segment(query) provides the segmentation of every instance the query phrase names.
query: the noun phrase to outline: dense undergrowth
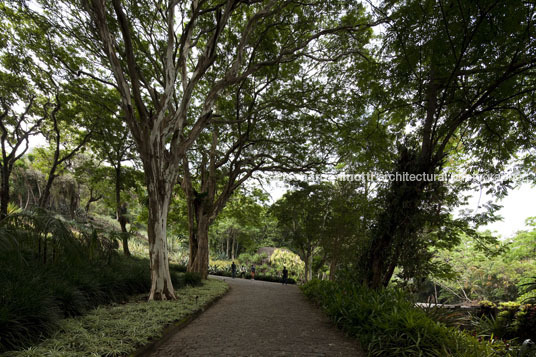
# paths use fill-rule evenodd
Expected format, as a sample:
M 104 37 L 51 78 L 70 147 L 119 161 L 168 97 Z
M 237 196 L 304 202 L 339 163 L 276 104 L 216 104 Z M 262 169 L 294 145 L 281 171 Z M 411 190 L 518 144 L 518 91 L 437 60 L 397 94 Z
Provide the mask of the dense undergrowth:
M 223 281 L 210 280 L 204 281 L 201 286 L 182 288 L 176 291 L 177 300 L 169 301 L 155 301 L 147 302 L 145 295 L 131 297 L 127 304 L 119 304 L 103 305 L 82 316 L 64 319 L 59 322 L 59 328 L 52 336 L 39 344 L 20 351 L 7 352 L 6 357 L 33 357 L 56 356 L 82 357 L 91 356 L 106 356 L 110 357 L 130 355 L 144 345 L 161 337 L 165 328 L 171 324 L 179 323 L 196 312 L 204 309 L 206 305 L 227 291 L 228 287 Z
M 130 258 L 119 255 L 116 250 L 117 244 L 112 234 L 103 232 L 69 223 L 44 211 L 33 211 L 11 215 L 0 223 L 0 352 L 22 348 L 36 342 L 57 330 L 62 319 L 80 315 L 102 304 L 115 303 L 122 303 L 131 295 L 149 292 L 151 279 L 148 259 Z M 175 288 L 200 283 L 199 275 L 183 273 L 184 267 L 172 266 L 172 278 Z
M 388 289 L 376 291 L 349 283 L 322 281 L 314 280 L 301 287 L 305 295 L 323 308 L 334 321 L 349 334 L 358 338 L 361 344 L 371 356 L 439 356 L 514 356 L 513 352 L 509 352 L 507 346 L 501 342 L 493 343 L 482 341 L 454 327 L 448 327 L 442 323 L 433 320 L 423 310 L 414 307 L 405 294 L 399 291 Z

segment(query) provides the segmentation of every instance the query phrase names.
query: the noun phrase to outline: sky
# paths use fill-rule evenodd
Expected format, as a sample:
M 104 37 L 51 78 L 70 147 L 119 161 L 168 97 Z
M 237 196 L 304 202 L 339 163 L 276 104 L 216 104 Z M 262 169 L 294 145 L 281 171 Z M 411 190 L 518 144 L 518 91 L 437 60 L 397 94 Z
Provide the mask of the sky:
M 517 231 L 528 229 L 525 224 L 525 220 L 530 217 L 536 216 L 536 187 L 528 184 L 523 184 L 518 188 L 510 191 L 507 197 L 498 203 L 504 207 L 498 212 L 503 218 L 503 220 L 489 225 L 483 228 L 499 234 L 503 238 L 509 238 L 514 235 Z M 473 202 L 471 202 L 475 207 L 479 199 L 475 193 Z M 486 199 L 482 199 L 483 202 L 488 200 Z

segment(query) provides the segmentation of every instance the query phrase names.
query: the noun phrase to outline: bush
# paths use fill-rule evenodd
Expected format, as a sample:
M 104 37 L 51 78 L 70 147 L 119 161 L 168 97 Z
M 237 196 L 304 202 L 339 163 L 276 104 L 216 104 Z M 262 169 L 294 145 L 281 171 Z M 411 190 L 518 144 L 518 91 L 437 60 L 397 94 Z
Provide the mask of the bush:
M 297 280 L 303 278 L 304 274 L 304 263 L 299 256 L 291 252 L 284 249 L 276 249 L 271 257 L 271 265 L 278 273 L 282 272 L 284 266 L 289 270 L 289 276 Z
M 173 300 L 147 302 L 143 296 L 134 296 L 125 304 L 112 304 L 99 307 L 80 317 L 60 320 L 58 331 L 50 338 L 37 345 L 24 350 L 9 353 L 9 357 L 64 356 L 105 356 L 114 357 L 135 355 L 138 348 L 161 337 L 166 327 L 184 319 L 197 311 L 203 310 L 207 304 L 225 293 L 229 287 L 223 282 L 214 280 L 206 280 L 201 287 L 190 287 L 176 291 L 177 299 Z
M 117 242 L 113 242 L 113 234 L 98 232 L 93 228 L 66 223 L 62 219 L 42 210 L 18 212 L 0 221 L 0 353 L 25 346 L 49 335 L 56 330 L 59 322 L 62 318 L 80 315 L 101 304 L 116 302 L 124 302 L 130 295 L 147 292 L 150 288 L 150 278 L 149 263 L 147 259 L 129 258 L 116 254 Z
M 149 261 L 131 258 L 117 257 L 108 264 L 65 265 L 45 266 L 36 263 L 19 265 L 11 259 L 5 256 L 1 258 L 0 292 L 0 352 L 22 347 L 52 333 L 56 329 L 58 321 L 64 317 L 77 316 L 101 304 L 124 301 L 129 295 L 146 292 L 150 289 Z
M 536 305 L 528 304 L 523 305 L 516 302 L 501 302 L 498 306 L 487 301 L 480 301 L 480 318 L 475 319 L 474 323 L 476 331 L 479 335 L 484 337 L 493 336 L 504 339 L 517 339 L 521 341 L 528 339 L 536 340 Z
M 282 277 L 276 276 L 259 274 L 258 276 L 256 273 L 255 278 L 255 280 L 265 281 L 272 282 L 282 283 L 283 281 Z M 286 280 L 288 284 L 296 284 L 296 282 L 294 279 L 290 278 Z
M 273 282 L 282 283 L 282 278 L 278 276 L 262 274 L 256 274 L 255 276 L 255 280 Z M 217 276 L 232 277 L 232 273 L 228 271 L 214 271 L 210 273 Z M 251 275 L 250 272 L 246 272 L 242 277 L 240 273 L 237 273 L 236 278 L 240 278 L 251 279 Z M 287 284 L 296 284 L 296 280 L 291 278 L 287 279 Z
M 195 272 L 187 272 L 183 274 L 183 279 L 184 285 L 191 286 L 197 286 L 201 285 L 202 281 L 202 278 L 200 274 Z
M 230 273 L 231 269 L 232 261 L 228 260 L 211 260 L 209 264 L 209 271 L 212 275 L 213 272 L 220 271 L 229 271 Z
M 337 323 L 341 327 L 350 334 L 359 338 L 362 345 L 373 356 L 502 356 L 506 355 L 506 349 L 504 345 L 498 344 L 481 343 L 474 337 L 468 335 L 456 328 L 450 328 L 429 318 L 424 311 L 414 307 L 405 294 L 397 290 L 385 289 L 376 291 L 348 283 L 344 283 L 314 280 L 302 286 L 304 294 L 323 308 Z
M 251 261 L 252 261 L 252 257 L 250 254 L 246 253 L 241 253 L 237 259 L 240 265 L 250 265 Z

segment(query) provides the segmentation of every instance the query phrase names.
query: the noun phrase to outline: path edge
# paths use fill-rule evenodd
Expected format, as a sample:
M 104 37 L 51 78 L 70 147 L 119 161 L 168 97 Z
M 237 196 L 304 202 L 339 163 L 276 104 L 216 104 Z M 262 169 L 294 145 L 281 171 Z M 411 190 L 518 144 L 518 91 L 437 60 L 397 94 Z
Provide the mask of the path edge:
M 159 347 L 169 340 L 175 334 L 187 326 L 202 314 L 216 303 L 223 297 L 228 294 L 231 289 L 230 285 L 226 283 L 227 287 L 226 291 L 222 294 L 216 297 L 202 306 L 192 313 L 186 316 L 180 320 L 171 324 L 163 329 L 162 334 L 158 339 L 142 346 L 127 356 L 134 357 L 144 357 L 148 356 L 152 353 Z

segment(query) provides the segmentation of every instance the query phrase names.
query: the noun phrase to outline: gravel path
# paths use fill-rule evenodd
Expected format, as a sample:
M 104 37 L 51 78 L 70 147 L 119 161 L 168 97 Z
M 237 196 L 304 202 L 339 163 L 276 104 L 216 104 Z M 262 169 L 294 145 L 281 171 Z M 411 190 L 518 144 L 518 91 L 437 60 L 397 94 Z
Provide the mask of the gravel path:
M 223 298 L 187 326 L 172 336 L 162 345 L 152 352 L 151 356 L 167 357 L 172 356 L 365 356 L 355 339 L 348 338 L 332 324 L 326 316 L 306 299 L 296 286 L 250 280 L 225 278 L 232 289 Z

